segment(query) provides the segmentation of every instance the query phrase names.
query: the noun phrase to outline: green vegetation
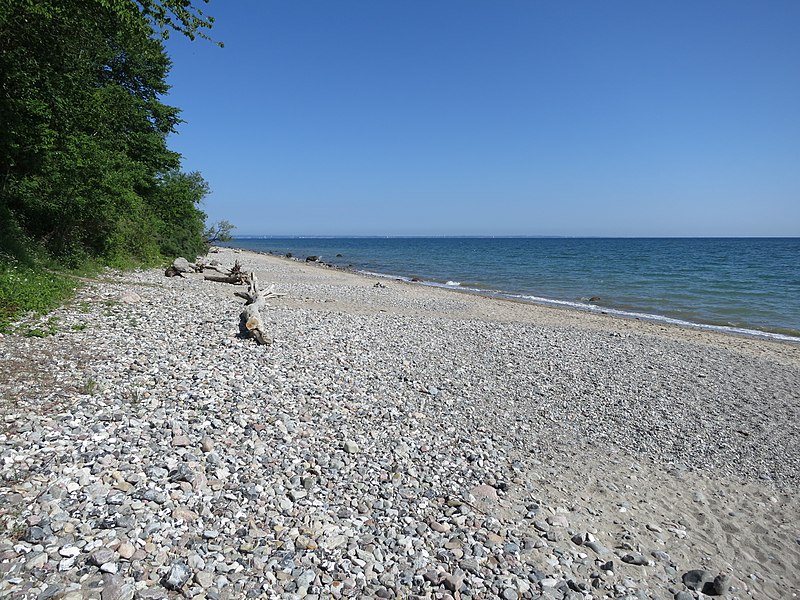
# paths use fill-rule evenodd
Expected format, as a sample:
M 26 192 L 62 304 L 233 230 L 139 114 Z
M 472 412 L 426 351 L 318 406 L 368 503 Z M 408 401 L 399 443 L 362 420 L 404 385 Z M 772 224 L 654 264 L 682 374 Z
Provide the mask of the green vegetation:
M 76 286 L 75 280 L 64 275 L 57 274 L 38 267 L 31 267 L 14 260 L 0 260 L 0 332 L 8 331 L 11 319 L 19 313 L 31 311 L 42 313 L 57 306 L 72 294 Z
M 75 285 L 72 279 L 50 272 L 52 268 L 90 270 L 97 265 L 129 266 L 155 263 L 164 257 L 193 256 L 203 251 L 215 226 L 207 227 L 199 205 L 209 189 L 201 174 L 180 171 L 180 156 L 167 148 L 166 140 L 180 122 L 179 110 L 159 101 L 168 89 L 166 78 L 171 64 L 161 41 L 172 29 L 190 38 L 205 37 L 214 21 L 186 0 L 0 0 L 0 330 L 5 329 L 13 316 L 25 311 L 44 312 L 68 297 Z

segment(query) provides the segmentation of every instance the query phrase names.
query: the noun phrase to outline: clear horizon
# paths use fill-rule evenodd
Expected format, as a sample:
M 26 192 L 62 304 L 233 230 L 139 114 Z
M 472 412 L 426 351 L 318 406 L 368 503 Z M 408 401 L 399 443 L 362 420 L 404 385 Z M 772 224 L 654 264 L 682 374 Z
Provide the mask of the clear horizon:
M 536 239 L 547 238 L 570 239 L 574 238 L 579 239 L 796 239 L 800 236 L 705 236 L 683 236 L 679 235 L 667 236 L 642 236 L 632 235 L 628 236 L 552 235 L 420 235 L 411 234 L 407 235 L 400 234 L 390 235 L 368 234 L 357 235 L 321 234 L 268 234 L 240 233 L 234 232 L 233 239 L 319 239 L 396 238 L 400 239 L 409 238 L 461 238 L 472 239 L 487 238 Z
M 174 36 L 166 44 L 174 63 L 168 102 L 182 108 L 185 122 L 169 144 L 184 155 L 184 169 L 201 171 L 213 190 L 204 207 L 212 221 L 227 219 L 237 227 L 236 234 L 333 236 L 794 237 L 800 235 L 800 47 L 800 2 L 778 1 L 762 4 L 739 1 L 655 5 L 624 1 L 613 3 L 534 4 L 515 0 L 490 6 L 444 0 L 440 3 L 294 2 L 244 0 L 234 3 L 210 2 L 206 11 L 217 19 L 212 36 L 226 48 Z

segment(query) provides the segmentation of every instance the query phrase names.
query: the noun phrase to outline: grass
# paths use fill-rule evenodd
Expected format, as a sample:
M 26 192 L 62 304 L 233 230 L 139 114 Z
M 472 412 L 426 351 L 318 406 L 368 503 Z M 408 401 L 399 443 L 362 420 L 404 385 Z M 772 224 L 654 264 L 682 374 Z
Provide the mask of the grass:
M 76 287 L 75 280 L 65 275 L 54 273 L 42 267 L 25 265 L 17 261 L 0 256 L 0 332 L 9 332 L 12 321 L 29 312 L 43 314 L 58 306 L 73 295 Z M 46 334 L 53 327 L 48 326 L 46 329 L 38 330 L 30 335 Z
M 87 260 L 76 269 L 66 269 L 50 260 L 35 254 L 25 261 L 19 261 L 0 250 L 0 333 L 11 333 L 13 322 L 27 314 L 42 315 L 64 304 L 68 299 L 72 298 L 77 287 L 87 278 L 96 279 L 106 265 L 98 261 Z M 45 324 L 25 329 L 17 329 L 17 332 L 30 337 L 44 337 L 56 333 L 56 323 L 51 320 Z M 164 260 L 162 256 L 157 261 L 137 262 L 133 260 L 110 260 L 107 266 L 122 270 L 154 266 Z M 89 305 L 83 301 L 79 306 L 80 312 L 89 312 Z M 109 299 L 106 303 L 106 310 L 110 310 L 117 302 Z

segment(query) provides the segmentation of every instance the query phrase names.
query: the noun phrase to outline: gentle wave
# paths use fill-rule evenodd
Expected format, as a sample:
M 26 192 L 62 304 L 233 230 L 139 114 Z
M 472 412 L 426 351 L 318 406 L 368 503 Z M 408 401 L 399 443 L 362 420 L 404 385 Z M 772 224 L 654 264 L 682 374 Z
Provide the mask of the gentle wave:
M 458 287 L 458 291 L 466 292 L 478 295 L 522 301 L 535 304 L 560 307 L 602 314 L 608 314 L 621 317 L 670 324 L 685 327 L 753 337 L 800 343 L 800 336 L 724 325 L 716 325 L 689 321 L 656 314 L 622 310 L 600 306 L 586 302 L 577 302 L 520 294 L 512 294 L 498 290 L 491 290 L 474 287 Z M 359 270 L 355 271 L 365 275 L 402 281 L 432 287 L 451 289 L 455 286 L 460 286 L 459 282 L 448 281 L 444 283 L 416 279 L 384 273 Z
M 506 294 L 500 293 L 502 297 L 527 301 L 538 304 L 561 306 L 581 310 L 630 318 L 671 324 L 686 327 L 730 333 L 800 343 L 800 336 L 795 336 L 765 331 L 729 326 L 693 322 L 660 315 L 621 310 L 583 303 L 544 298 L 534 296 Z

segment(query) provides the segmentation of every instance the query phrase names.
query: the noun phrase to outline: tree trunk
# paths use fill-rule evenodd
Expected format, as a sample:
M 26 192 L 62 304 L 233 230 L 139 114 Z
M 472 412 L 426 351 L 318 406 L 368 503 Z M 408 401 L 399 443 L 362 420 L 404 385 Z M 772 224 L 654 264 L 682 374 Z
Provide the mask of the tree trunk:
M 236 296 L 243 297 L 247 301 L 245 307 L 240 316 L 240 329 L 243 334 L 248 334 L 256 340 L 260 345 L 270 345 L 273 340 L 272 336 L 266 331 L 266 327 L 261 317 L 260 310 L 264 302 L 264 298 L 272 296 L 272 287 L 268 290 L 266 294 L 262 294 L 258 288 L 258 283 L 255 274 L 251 272 L 248 277 L 249 283 L 247 292 L 236 292 Z

